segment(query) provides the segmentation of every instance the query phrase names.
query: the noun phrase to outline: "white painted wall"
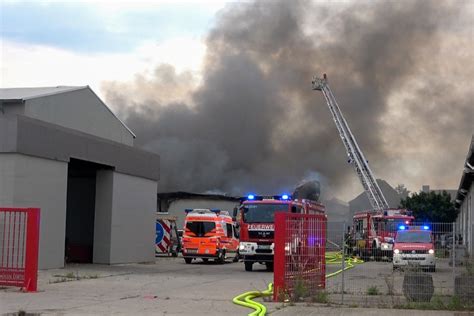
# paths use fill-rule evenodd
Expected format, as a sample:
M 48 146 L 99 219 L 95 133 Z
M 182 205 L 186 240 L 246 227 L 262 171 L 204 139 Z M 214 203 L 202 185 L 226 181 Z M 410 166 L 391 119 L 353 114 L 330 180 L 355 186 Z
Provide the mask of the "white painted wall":
M 31 99 L 25 102 L 25 115 L 34 118 L 69 128 L 128 145 L 133 146 L 133 136 L 88 87 L 84 89 Z
M 39 265 L 40 269 L 63 267 L 64 263 L 65 230 L 66 214 L 67 168 L 67 163 L 18 154 L 0 153 L 0 206 L 23 207 L 37 207 L 41 209 L 40 218 L 40 232 Z
M 231 216 L 234 208 L 240 203 L 236 202 L 219 200 L 203 199 L 180 199 L 172 202 L 169 207 L 168 212 L 171 215 L 178 217 L 177 224 L 178 229 L 182 229 L 184 224 L 185 213 L 185 209 L 201 208 L 210 209 L 219 209 L 224 211 L 228 211 Z

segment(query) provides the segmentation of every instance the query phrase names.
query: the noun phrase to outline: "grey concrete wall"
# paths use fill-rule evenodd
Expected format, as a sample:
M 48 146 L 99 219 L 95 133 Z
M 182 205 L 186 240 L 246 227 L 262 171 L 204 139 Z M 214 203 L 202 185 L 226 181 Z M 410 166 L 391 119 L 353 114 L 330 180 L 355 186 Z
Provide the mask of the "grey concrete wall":
M 32 157 L 20 154 L 0 153 L 0 206 L 27 207 L 39 207 L 41 211 L 40 215 L 41 221 L 40 230 L 39 269 L 63 267 L 64 263 L 65 230 L 66 214 L 67 166 L 65 162 Z
M 0 106 L 3 110 L 2 115 L 8 116 L 15 115 L 24 115 L 25 111 L 25 107 L 23 102 L 16 102 L 0 101 L 1 102 L 3 102 L 3 106 L 4 107 Z
M 133 136 L 127 129 L 95 94 L 90 88 L 88 88 L 47 96 L 30 99 L 25 101 L 25 115 L 30 117 L 76 130 L 131 146 L 133 145 Z
M 23 116 L 0 117 L 0 152 L 15 152 L 33 156 L 68 162 L 71 157 L 114 167 L 118 172 L 155 180 L 159 178 L 159 156 L 136 148 L 57 125 Z
M 182 229 L 184 224 L 185 213 L 185 209 L 201 208 L 210 209 L 219 209 L 224 211 L 228 211 L 232 217 L 232 212 L 235 206 L 238 206 L 238 202 L 227 201 L 217 200 L 195 199 L 183 199 L 181 200 L 176 200 L 170 203 L 168 211 L 169 214 L 178 217 L 177 224 L 178 229 Z
M 146 262 L 154 260 L 155 219 L 157 191 L 157 182 L 155 181 L 136 177 L 115 172 L 113 172 L 112 211 L 111 215 L 110 250 L 110 263 Z
M 98 170 L 96 177 L 96 193 L 95 210 L 94 233 L 93 258 L 93 263 L 110 263 L 110 253 L 112 213 L 113 207 L 112 203 L 113 191 L 113 184 L 114 172 L 110 170 Z

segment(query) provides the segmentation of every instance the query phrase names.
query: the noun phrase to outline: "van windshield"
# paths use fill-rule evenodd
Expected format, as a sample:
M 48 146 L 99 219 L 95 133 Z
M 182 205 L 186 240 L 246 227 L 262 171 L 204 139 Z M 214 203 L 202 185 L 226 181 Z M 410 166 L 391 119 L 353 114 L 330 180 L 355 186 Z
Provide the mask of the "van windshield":
M 288 212 L 288 204 L 246 204 L 244 207 L 244 213 L 243 218 L 245 223 L 274 223 L 274 212 L 281 211 Z
M 186 233 L 190 234 L 190 236 L 197 237 L 203 237 L 207 234 L 214 230 L 216 226 L 215 222 L 195 221 L 193 222 L 187 222 L 186 225 Z
M 431 243 L 431 233 L 427 231 L 399 231 L 396 236 L 395 242 L 398 243 Z

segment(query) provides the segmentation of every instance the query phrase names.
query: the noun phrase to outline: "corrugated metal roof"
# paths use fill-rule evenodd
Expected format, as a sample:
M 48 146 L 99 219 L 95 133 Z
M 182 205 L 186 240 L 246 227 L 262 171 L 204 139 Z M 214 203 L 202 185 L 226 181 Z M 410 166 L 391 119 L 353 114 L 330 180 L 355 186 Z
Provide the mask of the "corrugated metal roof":
M 0 88 L 0 100 L 25 100 L 39 97 L 61 93 L 87 88 L 87 86 L 59 86 L 55 87 L 38 87 L 16 88 Z

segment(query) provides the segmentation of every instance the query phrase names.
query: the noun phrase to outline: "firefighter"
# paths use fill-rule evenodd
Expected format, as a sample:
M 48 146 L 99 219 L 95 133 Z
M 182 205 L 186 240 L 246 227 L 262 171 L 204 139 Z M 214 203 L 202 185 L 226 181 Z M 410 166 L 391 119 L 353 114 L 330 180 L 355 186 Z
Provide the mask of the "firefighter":
M 352 255 L 352 252 L 354 244 L 352 236 L 352 233 L 351 226 L 347 226 L 347 231 L 344 237 L 345 243 L 345 255 Z

